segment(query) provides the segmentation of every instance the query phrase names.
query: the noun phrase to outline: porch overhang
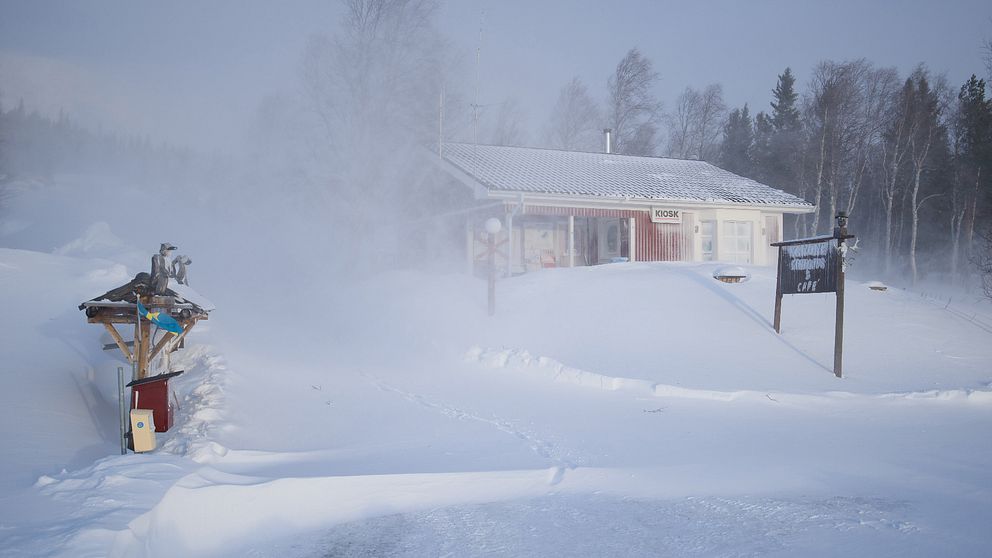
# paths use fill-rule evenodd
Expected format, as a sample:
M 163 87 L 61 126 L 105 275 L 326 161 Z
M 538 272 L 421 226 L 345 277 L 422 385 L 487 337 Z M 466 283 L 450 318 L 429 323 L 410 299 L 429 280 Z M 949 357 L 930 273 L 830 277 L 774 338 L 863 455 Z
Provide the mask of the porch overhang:
M 501 200 L 508 205 L 523 204 L 525 214 L 527 206 L 549 206 L 562 208 L 616 210 L 621 211 L 650 211 L 652 207 L 663 206 L 675 206 L 688 210 L 713 209 L 755 209 L 778 213 L 805 214 L 812 213 L 816 210 L 816 206 L 803 206 L 776 204 L 736 204 L 719 201 L 710 202 L 697 200 L 626 198 L 611 198 L 592 196 L 549 194 L 503 190 L 490 190 L 479 184 L 485 193 L 482 199 Z

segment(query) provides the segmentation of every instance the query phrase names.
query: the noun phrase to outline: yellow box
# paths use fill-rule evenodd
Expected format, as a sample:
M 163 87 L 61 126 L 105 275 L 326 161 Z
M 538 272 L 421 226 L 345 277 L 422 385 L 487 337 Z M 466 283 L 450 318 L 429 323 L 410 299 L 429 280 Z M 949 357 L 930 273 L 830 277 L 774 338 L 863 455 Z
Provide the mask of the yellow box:
M 154 450 L 156 447 L 155 428 L 153 418 L 153 411 L 149 409 L 134 409 L 130 411 L 133 446 L 135 452 L 146 452 Z

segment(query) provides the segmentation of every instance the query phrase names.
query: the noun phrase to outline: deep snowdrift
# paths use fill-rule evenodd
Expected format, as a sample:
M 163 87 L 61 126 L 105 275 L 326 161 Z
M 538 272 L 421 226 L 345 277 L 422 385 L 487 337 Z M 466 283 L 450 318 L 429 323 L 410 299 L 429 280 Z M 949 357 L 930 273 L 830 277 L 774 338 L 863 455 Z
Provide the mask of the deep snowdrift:
M 712 280 L 713 265 L 643 263 L 551 270 L 499 282 L 497 316 L 486 317 L 485 284 L 468 276 L 397 272 L 346 285 L 329 279 L 317 290 L 294 293 L 280 315 L 271 301 L 250 302 L 249 293 L 278 286 L 223 283 L 222 249 L 194 266 L 194 285 L 219 306 L 173 364 L 188 371 L 175 383 L 183 409 L 155 454 L 117 456 L 115 353 L 100 350 L 106 338 L 74 305 L 130 278 L 154 247 L 128 245 L 118 227 L 83 221 L 29 250 L 0 249 L 0 378 L 0 441 L 5 449 L 0 472 L 0 555 L 124 556 L 507 555 L 916 555 L 986 555 L 992 521 L 992 334 L 968 316 L 989 311 L 986 303 L 959 299 L 953 308 L 902 290 L 875 291 L 849 280 L 845 379 L 832 376 L 833 297 L 812 295 L 785 299 L 782 336 L 770 329 L 774 279 L 769 269 L 749 268 L 751 281 L 730 285 Z M 39 212 L 24 210 L 22 232 L 44 226 Z

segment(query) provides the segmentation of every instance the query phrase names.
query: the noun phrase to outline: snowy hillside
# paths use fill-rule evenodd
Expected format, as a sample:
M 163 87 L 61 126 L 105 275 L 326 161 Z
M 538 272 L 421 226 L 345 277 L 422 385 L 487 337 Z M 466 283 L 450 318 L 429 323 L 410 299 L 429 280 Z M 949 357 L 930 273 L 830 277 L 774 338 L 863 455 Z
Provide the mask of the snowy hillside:
M 47 229 L 42 194 L 20 200 L 21 225 L 4 232 L 6 248 L 0 249 L 0 374 L 5 386 L 0 392 L 0 556 L 525 556 L 568 555 L 613 556 L 985 556 L 992 540 L 992 334 L 987 327 L 988 303 L 959 297 L 953 306 L 901 290 L 874 291 L 857 279 L 849 280 L 844 379 L 832 375 L 833 298 L 819 295 L 785 297 L 782 335 L 770 328 L 775 280 L 770 269 L 750 267 L 751 281 L 726 285 L 712 279 L 713 265 L 642 263 L 544 271 L 499 282 L 496 317 L 486 317 L 485 283 L 467 276 L 398 271 L 354 284 L 327 283 L 283 298 L 283 315 L 272 300 L 251 301 L 252 288 L 224 278 L 238 265 L 218 248 L 194 265 L 194 285 L 219 306 L 173 363 L 187 372 L 176 382 L 181 416 L 153 454 L 117 456 L 116 352 L 100 350 L 110 339 L 75 307 L 143 270 L 154 244 L 134 246 L 124 230 L 78 216 Z M 29 231 L 49 230 L 45 241 Z

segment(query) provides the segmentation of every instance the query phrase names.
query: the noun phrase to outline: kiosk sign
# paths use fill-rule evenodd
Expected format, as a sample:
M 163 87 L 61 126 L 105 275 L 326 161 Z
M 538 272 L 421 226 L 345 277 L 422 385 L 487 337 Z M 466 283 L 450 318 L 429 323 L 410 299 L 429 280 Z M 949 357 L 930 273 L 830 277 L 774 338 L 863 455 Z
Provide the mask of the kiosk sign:
M 682 220 L 681 215 L 681 210 L 679 209 L 652 207 L 651 210 L 651 222 L 656 223 L 681 224 Z

